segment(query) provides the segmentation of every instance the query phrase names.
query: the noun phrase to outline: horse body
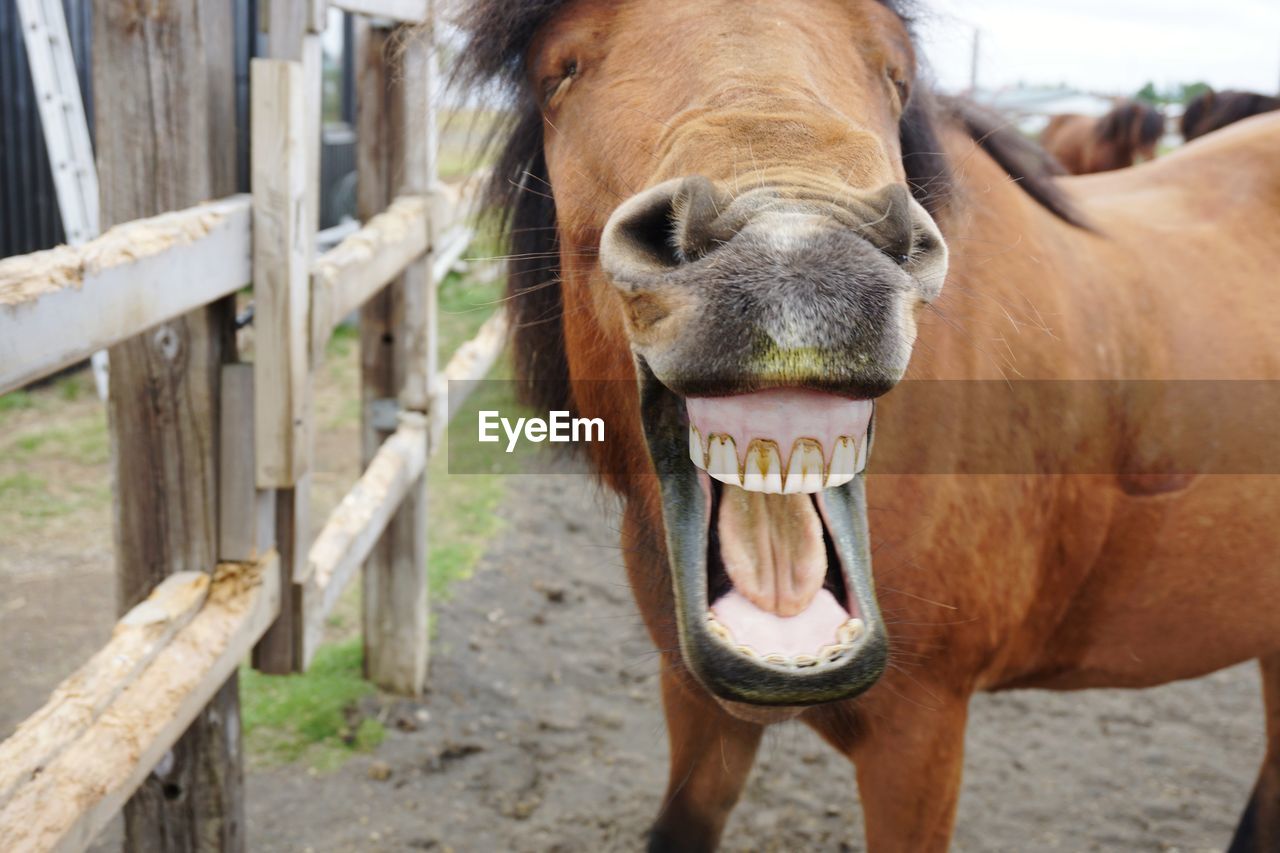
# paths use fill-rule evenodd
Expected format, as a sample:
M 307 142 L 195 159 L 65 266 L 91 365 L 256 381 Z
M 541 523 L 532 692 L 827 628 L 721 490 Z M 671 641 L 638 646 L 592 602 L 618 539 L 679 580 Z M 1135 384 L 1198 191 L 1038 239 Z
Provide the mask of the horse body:
M 608 420 L 611 442 L 588 449 L 604 480 L 625 498 L 622 539 L 628 578 L 662 662 L 662 690 L 672 751 L 670 783 L 650 849 L 712 849 L 742 789 L 765 724 L 798 717 L 855 762 L 870 850 L 938 851 L 947 847 L 960 787 L 967 702 L 975 690 L 1144 686 L 1200 675 L 1249 658 L 1262 658 L 1273 740 L 1234 850 L 1263 849 L 1280 838 L 1280 542 L 1273 520 L 1280 503 L 1280 478 L 1210 474 L 1153 450 L 1149 439 L 1180 428 L 1163 399 L 1145 394 L 1141 381 L 1274 379 L 1280 376 L 1274 270 L 1280 267 L 1280 168 L 1269 154 L 1280 120 L 1261 118 L 1138 169 L 1060 181 L 1078 216 L 1032 173 L 1010 180 L 1011 144 L 953 116 L 931 118 L 910 91 L 911 43 L 893 10 L 872 2 L 773 3 L 572 0 L 559 6 L 493 1 L 481 7 L 479 67 L 505 74 L 518 60 L 533 94 L 497 178 L 517 208 L 512 308 L 516 313 L 518 364 L 540 402 Z M 844 398 L 876 396 L 876 447 L 864 486 L 876 593 L 860 587 L 857 515 L 863 479 L 821 493 L 827 540 L 846 572 L 835 584 L 867 625 L 846 664 L 786 671 L 716 646 L 700 630 L 699 590 L 714 582 L 705 539 L 729 493 L 668 453 L 680 395 L 742 398 L 777 383 Z M 1046 387 L 1004 410 L 981 406 L 968 387 Z M 903 378 L 950 389 L 930 420 L 921 418 Z M 759 328 L 791 347 L 742 348 Z M 876 459 L 909 463 L 896 473 L 877 473 Z M 833 524 L 842 506 L 853 507 L 854 527 Z M 997 474 L 984 463 L 1011 457 L 1020 463 Z M 1134 382 L 1109 397 L 1097 385 Z M 902 192 L 909 181 L 928 210 Z
M 983 209 L 969 222 L 943 226 L 952 248 L 951 288 L 938 302 L 943 321 L 922 328 L 913 377 L 930 379 L 1211 380 L 1270 379 L 1280 374 L 1280 356 L 1273 330 L 1280 317 L 1266 269 L 1280 261 L 1280 243 L 1254 226 L 1280 206 L 1280 175 L 1265 154 L 1280 126 L 1278 121 L 1258 124 L 1212 148 L 1187 151 L 1132 172 L 1064 182 L 1097 231 L 1072 229 L 1003 188 L 984 191 Z M 872 505 L 901 506 L 876 523 L 916 563 L 922 550 L 945 564 L 971 555 L 970 569 L 952 572 L 942 587 L 959 594 L 973 576 L 1004 588 L 967 598 L 959 614 L 986 609 L 979 623 L 999 625 L 1000 646 L 1011 643 L 978 685 L 1135 686 L 1194 676 L 1267 652 L 1277 641 L 1272 610 L 1280 600 L 1279 539 L 1269 515 L 1280 499 L 1280 485 L 1269 478 L 1169 475 L 1156 468 L 1116 474 L 1028 478 L 1022 485 L 1002 478 L 956 477 L 945 488 L 933 477 L 904 486 L 872 477 Z M 1204 625 L 1208 609 L 1221 599 L 1253 611 L 1252 627 L 1208 646 L 1193 625 Z M 1116 424 L 1112 410 L 1072 412 L 1123 455 L 1122 437 L 1171 428 L 1156 417 Z M 1023 441 L 1065 414 L 1046 410 L 1025 421 L 979 425 L 995 445 Z M 998 184 L 1000 170 L 974 152 L 954 155 L 973 164 L 962 177 L 970 192 Z M 1218 266 L 1204 262 L 1221 257 L 1223 232 L 1241 235 L 1237 263 Z M 908 432 L 910 424 L 893 424 L 893 395 L 880 404 L 883 432 Z M 943 529 L 922 544 L 918 517 L 936 515 Z M 987 527 L 987 533 L 947 531 L 960 506 L 964 528 Z M 1033 618 L 1046 599 L 1056 603 L 1056 613 Z M 1029 581 L 1015 566 L 1044 569 Z M 887 556 L 877 552 L 877 574 L 884 570 Z M 923 617 L 921 603 L 900 605 Z M 909 512 L 923 504 L 935 507 L 935 513 Z
M 1121 100 L 1106 114 L 1097 118 L 1078 114 L 1053 115 L 1039 137 L 1042 145 L 1072 174 L 1085 174 L 1129 167 L 1139 160 L 1154 159 L 1156 146 L 1163 131 L 1164 116 L 1156 109 L 1136 101 Z

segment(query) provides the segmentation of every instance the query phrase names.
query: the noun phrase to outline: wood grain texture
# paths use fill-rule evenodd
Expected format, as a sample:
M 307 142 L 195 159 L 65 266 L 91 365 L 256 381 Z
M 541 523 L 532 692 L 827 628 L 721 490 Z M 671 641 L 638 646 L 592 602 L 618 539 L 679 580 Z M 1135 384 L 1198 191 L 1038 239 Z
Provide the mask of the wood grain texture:
M 315 231 L 306 207 L 309 181 L 304 70 L 302 63 L 286 60 L 256 59 L 251 62 L 252 175 L 254 208 L 253 262 L 255 307 L 255 457 L 258 485 L 263 488 L 292 486 L 307 468 L 310 371 L 308 342 L 309 326 L 309 271 Z
M 250 206 L 247 196 L 234 197 L 119 225 L 96 239 L 76 247 L 66 246 L 0 260 L 0 395 L 82 360 L 100 348 L 117 344 L 169 320 L 234 293 L 250 280 Z
M 236 135 L 231 4 L 168 0 L 164 3 L 103 3 L 93 15 L 93 70 L 101 225 L 105 227 L 230 195 L 234 191 Z M 222 363 L 232 351 L 232 300 L 224 300 L 159 326 L 111 349 L 109 415 L 115 495 L 115 534 L 119 612 L 126 612 L 168 574 L 183 571 L 209 572 L 216 563 L 219 384 Z M 243 850 L 244 844 L 239 741 L 226 735 L 228 720 L 239 720 L 238 694 L 232 681 L 205 709 L 192 709 L 191 727 L 173 746 L 171 766 L 188 769 L 179 782 L 150 773 L 125 809 L 126 845 L 131 850 Z
M 53 691 L 47 703 L 25 720 L 9 738 L 0 743 L 0 809 L 11 799 L 18 787 L 36 778 L 58 755 L 92 726 L 121 692 L 134 682 L 181 628 L 190 622 L 206 599 L 210 576 L 201 572 L 187 572 L 168 576 L 147 599 L 133 608 L 118 623 L 109 642 Z
M 407 498 L 417 498 L 427 457 L 427 420 L 421 413 L 407 412 L 400 415 L 400 426 L 384 443 L 357 482 L 332 512 L 309 550 L 306 575 L 296 579 L 302 588 L 303 652 L 304 663 L 309 664 L 323 636 L 324 623 L 340 596 L 371 552 Z M 369 618 L 382 619 L 387 615 L 380 613 L 369 614 Z
M 223 364 L 220 439 L 221 445 L 219 483 L 219 560 L 240 562 L 257 560 L 275 546 L 275 490 L 257 488 L 255 479 L 254 364 L 242 363 Z
M 166 820 L 145 835 L 127 835 L 126 850 L 243 850 L 243 819 L 238 816 L 234 832 L 224 826 L 230 815 L 238 814 L 242 788 L 241 765 L 217 758 L 224 751 L 238 752 L 240 736 L 235 668 L 274 617 L 278 603 L 278 560 L 273 552 L 260 564 L 222 564 L 216 567 L 204 603 L 188 622 L 172 634 L 142 671 L 132 675 L 77 738 L 67 740 L 33 777 L 24 780 L 0 810 L 0 835 L 6 851 L 83 851 L 135 790 L 132 801 L 157 810 L 180 802 L 189 805 L 194 817 L 188 821 Z M 126 831 L 137 832 L 138 808 L 126 816 Z M 199 749 L 179 749 L 175 742 L 190 742 L 194 736 Z M 198 726 L 192 721 L 211 715 L 215 725 Z
M 426 192 L 433 177 L 426 141 L 409 138 L 427 128 L 421 112 L 427 102 L 423 67 L 414 40 L 424 49 L 429 40 L 425 34 L 372 27 L 362 20 L 357 27 L 357 142 L 358 210 L 363 221 L 382 211 L 393 197 L 403 192 Z M 425 500 L 425 479 L 411 489 L 367 561 L 363 573 L 364 613 L 363 628 L 365 674 L 382 688 L 414 696 L 425 688 L 428 648 Z M 371 462 L 388 433 L 375 425 L 374 405 L 377 400 L 399 400 L 404 407 L 406 382 L 411 373 L 420 375 L 433 348 L 431 305 L 434 294 L 428 280 L 430 255 L 410 266 L 405 275 L 368 301 L 361 311 L 362 445 L 364 463 Z M 420 385 L 410 408 L 425 410 Z
M 411 195 L 398 198 L 384 211 L 374 216 L 359 229 L 317 259 L 312 269 L 312 295 L 311 342 L 313 363 L 320 363 L 334 327 L 353 311 L 357 309 L 395 278 L 412 262 L 421 257 L 429 249 L 428 216 L 430 200 L 424 196 Z
M 310 328 L 309 268 L 312 261 L 319 218 L 319 180 L 321 101 L 321 37 L 315 33 L 323 22 L 319 0 L 272 0 L 266 13 L 267 56 L 299 64 L 302 118 L 300 131 L 305 183 L 300 206 L 291 213 L 297 221 L 292 229 L 303 245 L 287 260 L 304 259 L 300 272 L 289 268 L 289 304 L 278 311 L 276 321 L 289 328 L 289 338 L 275 338 L 277 367 L 288 369 L 293 394 L 290 413 L 303 422 L 288 438 L 288 447 L 279 446 L 280 458 L 290 458 L 293 470 L 282 476 L 261 477 L 263 466 L 259 465 L 259 485 L 276 482 L 276 544 L 282 558 L 283 599 L 279 618 L 253 652 L 253 666 L 267 673 L 285 673 L 302 668 L 296 588 L 291 579 L 303 570 L 309 537 L 310 475 L 308 471 L 314 440 L 310 415 L 311 369 L 308 335 Z M 283 422 L 285 414 L 277 410 L 275 421 Z

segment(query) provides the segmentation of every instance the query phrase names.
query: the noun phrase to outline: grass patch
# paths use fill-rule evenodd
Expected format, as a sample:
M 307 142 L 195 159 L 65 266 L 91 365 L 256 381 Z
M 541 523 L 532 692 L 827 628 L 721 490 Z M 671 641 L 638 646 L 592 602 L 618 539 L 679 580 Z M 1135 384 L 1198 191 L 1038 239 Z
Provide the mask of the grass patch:
M 0 437 L 0 464 L 10 462 L 17 464 L 30 463 L 38 454 L 82 466 L 98 466 L 109 462 L 110 445 L 105 412 L 97 410 L 71 418 L 59 425 L 50 427 L 45 424 L 34 424 L 18 428 L 12 437 Z
M 0 474 L 0 528 L 15 534 L 40 535 L 43 529 L 42 522 L 69 516 L 87 509 L 105 506 L 110 500 L 110 488 L 101 482 L 61 483 L 57 489 L 45 478 L 21 471 L 14 474 Z
M 360 717 L 357 709 L 361 699 L 374 693 L 374 687 L 363 679 L 361 641 L 357 639 L 319 648 L 312 666 L 306 674 L 278 676 L 263 675 L 247 667 L 241 669 L 242 718 L 244 737 L 251 754 L 275 763 L 302 760 L 321 770 L 334 769 L 354 753 L 374 749 L 382 740 L 386 731 L 379 721 Z
M 0 413 L 5 413 L 33 408 L 35 403 L 32 396 L 28 391 L 19 390 L 11 392 L 0 397 Z

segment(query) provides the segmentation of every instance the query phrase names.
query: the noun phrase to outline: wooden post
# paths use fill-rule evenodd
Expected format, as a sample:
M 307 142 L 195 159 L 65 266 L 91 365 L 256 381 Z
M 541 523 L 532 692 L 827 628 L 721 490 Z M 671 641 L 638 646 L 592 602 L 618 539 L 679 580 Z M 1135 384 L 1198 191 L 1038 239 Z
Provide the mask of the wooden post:
M 93 66 L 101 223 L 105 227 L 227 195 L 235 190 L 235 122 L 231 4 L 169 0 L 158 13 L 150 4 L 107 3 L 94 15 Z M 217 560 L 217 491 L 220 372 L 232 349 L 231 300 L 224 300 L 154 328 L 111 349 L 109 416 L 112 441 L 118 610 L 126 612 L 168 574 L 184 571 L 212 572 Z M 124 807 L 126 849 L 154 851 L 245 849 L 238 688 L 233 674 Z
M 431 118 L 430 35 L 407 29 L 374 28 L 362 21 L 357 32 L 358 91 L 357 170 L 359 212 L 365 220 L 382 210 L 398 193 L 427 191 L 434 180 L 434 124 Z M 367 562 L 363 573 L 365 670 L 368 677 L 385 689 L 414 696 L 424 690 L 428 657 L 426 503 L 425 473 L 412 487 Z M 434 303 L 429 252 L 386 289 L 368 302 L 361 311 L 362 409 L 362 448 L 365 465 L 372 460 L 381 444 L 395 429 L 398 409 L 426 411 L 435 370 Z
M 319 217 L 319 170 L 321 102 L 321 38 L 312 32 L 324 23 L 315 0 L 272 0 L 266 13 L 269 61 L 255 61 L 251 90 L 253 121 L 254 264 L 255 276 L 255 399 L 257 484 L 261 488 L 275 488 L 276 544 L 281 556 L 281 605 L 279 618 L 254 650 L 253 666 L 267 673 L 285 673 L 302 668 L 297 590 L 292 580 L 304 570 L 309 538 L 309 466 L 312 447 L 309 274 Z

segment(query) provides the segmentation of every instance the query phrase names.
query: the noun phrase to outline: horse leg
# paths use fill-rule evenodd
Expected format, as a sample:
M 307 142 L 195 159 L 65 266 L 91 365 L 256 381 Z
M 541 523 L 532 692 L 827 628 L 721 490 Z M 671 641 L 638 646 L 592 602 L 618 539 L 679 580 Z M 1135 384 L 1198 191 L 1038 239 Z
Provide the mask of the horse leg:
M 1280 655 L 1260 659 L 1268 745 L 1256 783 L 1233 837 L 1227 853 L 1258 853 L 1280 851 Z
M 650 833 L 648 851 L 666 853 L 715 850 L 729 814 L 739 797 L 753 763 L 764 726 L 741 720 L 729 714 L 701 689 L 690 683 L 693 677 L 664 659 L 661 675 L 661 687 L 671 752 L 669 782 L 662 809 Z
M 869 853 L 937 853 L 949 847 L 961 785 L 965 728 L 969 697 L 931 694 L 927 705 L 900 701 L 855 707 L 854 717 L 832 714 L 818 716 L 809 721 L 826 740 L 854 761 Z

